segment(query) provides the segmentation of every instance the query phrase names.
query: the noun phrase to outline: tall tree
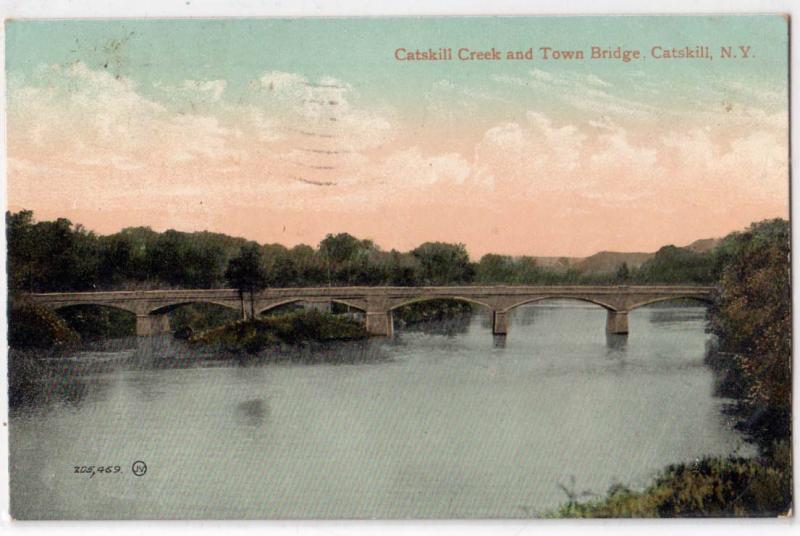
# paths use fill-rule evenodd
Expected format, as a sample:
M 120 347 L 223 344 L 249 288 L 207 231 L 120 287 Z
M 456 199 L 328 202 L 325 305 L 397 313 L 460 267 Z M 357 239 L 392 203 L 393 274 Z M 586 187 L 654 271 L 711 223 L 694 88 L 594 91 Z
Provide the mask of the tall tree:
M 238 290 L 244 311 L 244 295 L 249 293 L 250 301 L 251 317 L 255 317 L 254 297 L 255 293 L 266 288 L 268 280 L 267 274 L 264 268 L 261 250 L 257 244 L 249 244 L 241 248 L 239 254 L 230 259 L 224 275 L 230 285 Z

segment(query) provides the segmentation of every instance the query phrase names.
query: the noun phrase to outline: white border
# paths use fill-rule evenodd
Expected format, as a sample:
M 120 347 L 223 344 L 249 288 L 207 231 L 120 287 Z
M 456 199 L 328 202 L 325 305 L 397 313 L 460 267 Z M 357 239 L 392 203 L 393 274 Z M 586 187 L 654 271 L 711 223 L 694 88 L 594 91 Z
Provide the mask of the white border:
M 786 13 L 791 15 L 791 80 L 797 81 L 796 59 L 800 56 L 798 25 L 800 10 L 792 0 L 667 0 L 663 1 L 605 0 L 555 0 L 497 0 L 490 2 L 475 0 L 406 0 L 402 3 L 389 0 L 136 0 L 44 0 L 0 0 L 0 14 L 5 18 L 128 18 L 348 16 L 527 15 L 762 13 Z M 65 533 L 79 535 L 104 534 L 111 530 L 119 534 L 182 534 L 223 530 L 231 535 L 255 531 L 267 531 L 271 534 L 289 534 L 364 535 L 379 532 L 386 535 L 411 534 L 444 536 L 468 534 L 577 534 L 586 530 L 599 534 L 617 535 L 640 534 L 659 535 L 680 532 L 707 536 L 782 533 L 799 528 L 795 520 L 586 520 L 434 521 L 371 521 L 361 522 L 331 521 L 137 522 L 12 522 L 8 516 L 7 372 L 5 351 L 0 349 L 0 476 L 0 533 L 15 534 Z M 0 200 L 5 211 L 6 174 L 4 33 L 0 27 L 0 45 L 2 113 L 0 117 L 1 181 Z M 794 429 L 798 431 L 798 376 L 794 373 Z M 798 214 L 797 179 L 792 179 L 792 215 Z M 5 307 L 0 307 L 0 340 L 5 340 L 6 330 Z M 794 303 L 797 303 L 799 278 L 796 269 L 793 274 Z M 797 244 L 798 222 L 792 218 L 793 252 Z M 792 126 L 800 123 L 796 104 L 791 111 Z M 793 332 L 800 332 L 800 315 L 795 310 Z M 796 103 L 798 84 L 794 82 L 791 93 L 792 102 Z M 795 154 L 797 136 L 793 127 L 791 154 Z M 5 231 L 0 234 L 0 251 L 5 251 Z M 0 273 L 5 273 L 5 255 L 0 255 Z M 798 443 L 794 441 L 794 460 L 800 460 Z M 6 278 L 1 277 L 0 292 L 6 294 Z M 795 502 L 798 487 L 795 476 Z

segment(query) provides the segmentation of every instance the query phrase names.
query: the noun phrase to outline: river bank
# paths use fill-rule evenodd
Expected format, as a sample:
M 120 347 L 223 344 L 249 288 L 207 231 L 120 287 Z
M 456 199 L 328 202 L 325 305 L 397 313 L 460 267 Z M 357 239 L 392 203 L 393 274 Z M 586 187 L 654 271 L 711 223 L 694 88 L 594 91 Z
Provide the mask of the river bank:
M 707 457 L 694 462 L 669 466 L 656 476 L 654 482 L 641 491 L 635 491 L 621 484 L 612 485 L 603 499 L 587 502 L 580 502 L 573 495 L 552 517 L 584 518 L 657 517 L 740 517 L 745 516 L 772 517 L 786 514 L 791 507 L 792 482 L 791 447 L 786 443 L 779 443 L 772 455 L 753 458 L 729 457 L 725 458 Z

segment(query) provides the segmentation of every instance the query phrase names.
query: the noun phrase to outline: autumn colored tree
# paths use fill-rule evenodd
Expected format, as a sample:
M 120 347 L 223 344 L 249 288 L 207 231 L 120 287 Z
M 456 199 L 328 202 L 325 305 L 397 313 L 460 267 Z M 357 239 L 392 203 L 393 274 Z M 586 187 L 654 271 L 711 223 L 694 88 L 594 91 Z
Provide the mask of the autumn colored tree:
M 753 224 L 744 233 L 734 233 L 728 236 L 718 250 L 719 261 L 723 267 L 719 290 L 711 316 L 710 328 L 720 339 L 720 349 L 733 355 L 735 371 L 738 377 L 745 426 L 764 446 L 775 440 L 789 439 L 791 424 L 791 310 L 790 233 L 789 224 L 786 220 L 776 219 Z

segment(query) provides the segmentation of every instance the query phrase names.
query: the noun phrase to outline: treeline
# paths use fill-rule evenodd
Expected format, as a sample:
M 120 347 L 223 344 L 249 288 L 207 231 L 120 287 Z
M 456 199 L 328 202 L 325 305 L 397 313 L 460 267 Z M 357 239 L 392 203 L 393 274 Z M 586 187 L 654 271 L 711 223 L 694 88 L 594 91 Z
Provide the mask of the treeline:
M 37 292 L 164 288 L 221 288 L 229 286 L 225 274 L 229 262 L 246 246 L 258 248 L 268 287 L 343 285 L 395 285 L 399 286 L 489 284 L 590 284 L 713 283 L 719 279 L 726 258 L 725 245 L 708 252 L 699 252 L 667 245 L 637 269 L 622 263 L 614 273 L 586 273 L 566 264 L 556 267 L 540 266 L 533 257 L 487 254 L 476 262 L 471 260 L 464 245 L 438 242 L 427 242 L 408 252 L 381 250 L 372 240 L 360 239 L 346 233 L 330 234 L 316 246 L 298 245 L 290 248 L 277 244 L 260 245 L 248 240 L 219 233 L 166 231 L 159 233 L 147 227 L 128 228 L 110 235 L 99 235 L 65 219 L 37 222 L 30 210 L 6 214 L 7 231 L 9 287 L 12 292 Z

